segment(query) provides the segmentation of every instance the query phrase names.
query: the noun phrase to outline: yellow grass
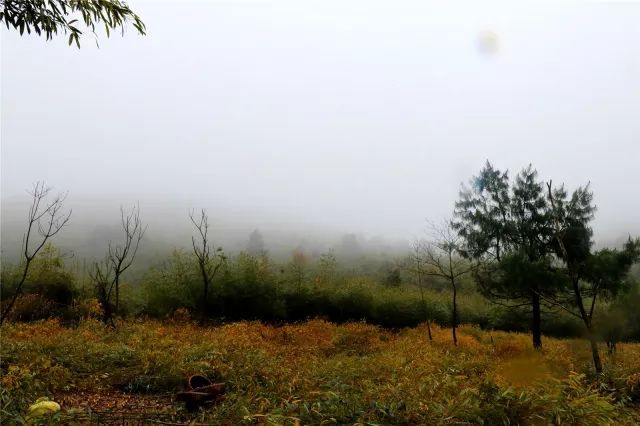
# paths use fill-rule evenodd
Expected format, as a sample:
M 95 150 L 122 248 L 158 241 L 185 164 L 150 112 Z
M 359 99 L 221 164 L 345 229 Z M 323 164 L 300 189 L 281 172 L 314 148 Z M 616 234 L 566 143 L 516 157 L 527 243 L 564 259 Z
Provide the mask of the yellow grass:
M 257 423 L 264 424 L 481 424 L 631 424 L 640 421 L 638 398 L 640 390 L 640 344 L 619 344 L 615 356 L 604 355 L 605 375 L 600 378 L 590 377 L 590 353 L 586 342 L 577 340 L 544 339 L 542 352 L 532 351 L 530 335 L 516 333 L 486 332 L 470 326 L 460 327 L 458 348 L 452 345 L 450 330 L 433 326 L 433 341 L 428 340 L 425 326 L 395 332 L 360 323 L 338 325 L 319 320 L 279 327 L 245 322 L 205 328 L 188 322 L 122 321 L 115 331 L 89 320 L 72 329 L 53 321 L 29 324 L 8 324 L 2 327 L 2 383 L 3 420 L 17 420 L 39 395 L 61 402 L 62 411 L 46 421 L 87 422 L 89 409 L 107 423 L 136 412 L 136 421 L 148 422 L 155 418 L 176 423 L 191 421 L 219 424 Z M 204 374 L 227 385 L 226 401 L 193 416 L 171 401 L 171 395 L 182 387 L 183 380 L 191 374 Z

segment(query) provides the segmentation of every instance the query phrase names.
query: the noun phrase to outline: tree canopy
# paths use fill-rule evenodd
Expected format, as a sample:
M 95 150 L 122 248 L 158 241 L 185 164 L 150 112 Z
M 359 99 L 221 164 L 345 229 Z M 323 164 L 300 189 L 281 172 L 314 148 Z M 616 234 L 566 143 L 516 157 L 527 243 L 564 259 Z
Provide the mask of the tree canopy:
M 476 270 L 479 286 L 484 294 L 494 300 L 506 300 L 511 307 L 531 305 L 533 346 L 537 348 L 541 347 L 541 294 L 554 294 L 558 288 L 557 280 L 550 279 L 547 270 L 548 255 L 553 252 L 554 233 L 550 213 L 551 209 L 545 193 L 545 184 L 539 180 L 537 172 L 531 165 L 525 168 L 511 181 L 507 171 L 500 171 L 487 162 L 478 175 L 472 179 L 470 186 L 463 189 L 455 206 L 455 219 L 453 225 L 463 240 L 461 252 L 466 257 L 479 261 L 484 266 Z

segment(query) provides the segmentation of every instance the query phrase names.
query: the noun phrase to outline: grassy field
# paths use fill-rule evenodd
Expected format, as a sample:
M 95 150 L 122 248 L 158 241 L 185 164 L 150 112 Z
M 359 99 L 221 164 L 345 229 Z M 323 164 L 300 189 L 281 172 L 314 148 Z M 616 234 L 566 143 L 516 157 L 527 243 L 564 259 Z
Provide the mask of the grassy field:
M 35 421 L 44 424 L 56 423 L 173 424 L 375 424 L 560 424 L 564 425 L 635 424 L 640 423 L 640 344 L 619 344 L 616 355 L 605 355 L 605 374 L 599 378 L 590 377 L 590 355 L 586 341 L 545 339 L 543 352 L 532 352 L 528 334 L 483 331 L 464 325 L 459 331 L 460 346 L 452 346 L 449 330 L 433 327 L 433 341 L 429 341 L 425 326 L 394 332 L 361 323 L 339 325 L 317 320 L 277 327 L 257 323 L 239 322 L 217 327 L 199 327 L 187 321 L 141 321 L 120 322 L 115 331 L 88 320 L 73 328 L 67 328 L 54 321 L 25 324 L 7 324 L 2 327 L 1 368 L 2 424 L 20 424 L 29 405 L 42 395 L 60 403 L 62 410 L 53 416 Z M 175 392 L 183 389 L 186 376 L 197 373 L 207 375 L 214 381 L 227 383 L 226 400 L 192 415 L 172 399 Z

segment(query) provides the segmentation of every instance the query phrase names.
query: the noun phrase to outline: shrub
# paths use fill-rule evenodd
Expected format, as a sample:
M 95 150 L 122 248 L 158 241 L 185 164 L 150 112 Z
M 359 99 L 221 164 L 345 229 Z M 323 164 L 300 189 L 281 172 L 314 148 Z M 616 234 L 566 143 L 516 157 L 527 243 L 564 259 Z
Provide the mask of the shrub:
M 200 294 L 200 279 L 197 273 L 197 268 L 194 257 L 181 250 L 174 250 L 169 258 L 159 265 L 151 268 L 143 278 L 142 287 L 142 293 L 145 300 L 144 310 L 146 314 L 158 317 L 163 317 L 173 314 L 177 309 L 184 308 L 192 311 L 198 308 L 198 298 Z
M 7 318 L 12 321 L 32 321 L 51 318 L 56 316 L 60 311 L 53 301 L 48 299 L 42 295 L 31 293 L 18 296 L 12 310 Z

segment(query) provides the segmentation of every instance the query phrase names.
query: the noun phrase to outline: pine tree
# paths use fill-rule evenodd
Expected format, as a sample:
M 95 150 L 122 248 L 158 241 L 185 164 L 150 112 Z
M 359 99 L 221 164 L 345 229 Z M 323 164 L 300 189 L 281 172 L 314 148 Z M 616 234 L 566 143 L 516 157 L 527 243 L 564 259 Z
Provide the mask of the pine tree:
M 550 301 L 581 320 L 585 327 L 586 335 L 589 340 L 596 373 L 602 373 L 602 365 L 599 353 L 594 322 L 595 307 L 598 300 L 605 299 L 612 299 L 624 290 L 629 282 L 626 278 L 632 265 L 640 259 L 640 240 L 629 239 L 621 250 L 607 248 L 592 252 L 593 243 L 592 238 L 593 232 L 588 223 L 593 219 L 596 208 L 593 203 L 593 194 L 587 186 L 579 188 L 569 197 L 563 186 L 553 189 L 550 181 L 547 186 L 549 202 L 552 208 L 551 217 L 554 228 L 554 246 L 557 258 L 563 263 L 557 270 L 557 275 L 565 278 L 567 291 L 554 297 Z
M 507 172 L 500 172 L 488 162 L 478 176 L 473 179 L 471 188 L 464 188 L 455 207 L 454 227 L 463 239 L 462 255 L 479 262 L 481 266 L 476 269 L 476 277 L 481 291 L 490 298 L 513 307 L 530 306 L 533 347 L 541 349 L 541 295 L 551 295 L 557 291 L 557 281 L 550 278 L 546 272 L 549 253 L 553 252 L 553 229 L 550 222 L 550 209 L 543 184 L 538 178 L 537 172 L 531 165 L 521 171 L 511 183 Z

